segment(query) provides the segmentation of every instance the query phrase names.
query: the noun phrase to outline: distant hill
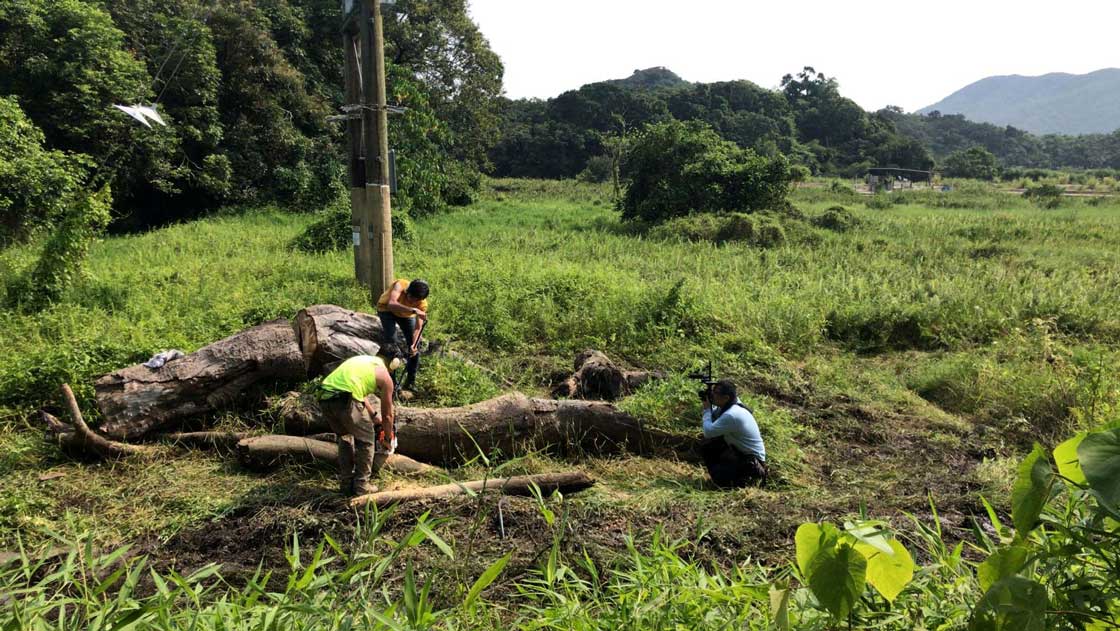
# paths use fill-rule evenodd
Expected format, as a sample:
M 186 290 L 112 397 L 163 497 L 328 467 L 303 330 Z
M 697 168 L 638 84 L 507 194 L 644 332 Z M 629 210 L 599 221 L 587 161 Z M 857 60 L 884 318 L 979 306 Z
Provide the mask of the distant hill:
M 667 68 L 658 66 L 642 70 L 635 70 L 630 77 L 623 79 L 609 80 L 604 83 L 632 89 L 646 89 L 669 88 L 691 85 Z
M 1008 125 L 1037 134 L 1058 134 L 1073 135 L 1111 132 L 1120 128 L 1120 69 L 1112 68 L 1081 75 L 1054 73 L 1033 77 L 1016 75 L 988 77 L 967 86 L 939 102 L 922 109 L 917 113 L 926 114 L 936 111 L 946 114 L 962 114 L 971 120 L 1003 126 Z

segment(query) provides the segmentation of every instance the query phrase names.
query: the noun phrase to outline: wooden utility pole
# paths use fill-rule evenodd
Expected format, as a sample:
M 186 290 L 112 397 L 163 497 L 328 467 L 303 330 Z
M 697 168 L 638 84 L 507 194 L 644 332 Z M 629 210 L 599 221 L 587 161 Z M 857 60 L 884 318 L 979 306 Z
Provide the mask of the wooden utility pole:
M 374 303 L 394 279 L 393 265 L 386 87 L 382 19 L 379 0 L 353 0 L 344 3 L 343 44 L 345 51 L 346 103 L 344 107 L 350 147 L 349 160 L 352 213 L 352 232 L 355 260 L 355 277 L 361 283 L 369 287 Z

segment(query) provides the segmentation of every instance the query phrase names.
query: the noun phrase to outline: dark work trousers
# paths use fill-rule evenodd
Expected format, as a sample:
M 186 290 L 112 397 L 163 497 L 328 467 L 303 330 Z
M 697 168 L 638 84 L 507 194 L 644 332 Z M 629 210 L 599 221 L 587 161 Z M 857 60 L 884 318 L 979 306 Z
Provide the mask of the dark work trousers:
M 399 325 L 405 341 L 400 350 L 407 358 L 406 365 L 405 377 L 402 383 L 393 385 L 406 389 L 412 388 L 419 366 L 420 355 L 419 350 L 413 355 L 408 355 L 417 324 L 417 320 L 415 316 L 404 318 L 389 312 L 378 312 L 382 327 L 382 346 L 389 346 L 395 344 L 396 330 Z
M 767 479 L 766 464 L 753 454 L 746 454 L 727 443 L 722 436 L 712 439 L 702 440 L 700 447 L 701 454 L 713 482 L 718 486 L 724 488 L 740 488 L 751 484 L 760 485 Z

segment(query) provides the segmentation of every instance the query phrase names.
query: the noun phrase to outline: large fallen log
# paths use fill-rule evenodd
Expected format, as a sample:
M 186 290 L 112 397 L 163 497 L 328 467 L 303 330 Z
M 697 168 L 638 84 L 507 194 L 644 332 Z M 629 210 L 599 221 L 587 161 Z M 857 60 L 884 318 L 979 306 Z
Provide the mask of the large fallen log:
M 645 426 L 642 422 L 608 403 L 581 401 L 561 401 L 530 398 L 520 394 L 510 394 L 468 406 L 436 409 L 402 408 L 397 411 L 399 452 L 426 462 L 459 463 L 478 456 L 480 451 L 489 456 L 497 453 L 507 457 L 529 450 L 547 450 L 564 455 L 584 453 L 617 453 L 625 451 L 641 454 L 673 454 L 686 457 L 693 451 L 695 441 Z
M 398 452 L 421 461 L 448 465 L 462 463 L 478 456 L 480 451 L 487 456 L 503 455 L 507 457 L 533 450 L 546 450 L 563 455 L 578 453 L 615 453 L 626 451 L 642 454 L 670 454 L 685 459 L 694 460 L 695 440 L 644 426 L 642 422 L 608 403 L 581 401 L 562 401 L 530 398 L 520 394 L 510 394 L 464 407 L 431 409 L 400 407 L 396 409 Z M 289 410 L 299 415 L 298 423 L 308 431 L 325 431 L 326 424 L 316 403 L 293 393 L 287 396 Z M 283 418 L 286 427 L 290 420 Z
M 351 507 L 358 507 L 370 504 L 382 507 L 395 503 L 452 496 L 472 492 L 476 493 L 491 492 L 514 495 L 532 495 L 534 484 L 545 497 L 557 490 L 564 494 L 571 494 L 588 488 L 594 484 L 594 480 L 581 472 L 558 473 L 510 477 L 457 483 L 423 488 L 380 492 L 353 498 L 350 502 Z
M 337 466 L 337 445 L 333 443 L 301 437 L 274 435 L 267 435 L 243 439 L 236 444 L 237 459 L 242 466 L 255 470 L 266 470 L 288 462 L 321 463 Z M 419 474 L 431 471 L 433 467 L 398 454 L 388 455 L 380 452 L 375 455 L 374 468 L 375 472 L 383 468 L 394 473 L 411 474 Z
M 97 404 L 104 418 L 101 431 L 112 438 L 129 439 L 228 407 L 253 393 L 258 387 L 303 381 L 306 374 L 303 357 L 292 326 L 287 320 L 277 320 L 251 328 L 205 347 L 180 359 L 174 360 L 157 369 L 150 369 L 141 364 L 113 372 L 98 379 L 95 384 Z

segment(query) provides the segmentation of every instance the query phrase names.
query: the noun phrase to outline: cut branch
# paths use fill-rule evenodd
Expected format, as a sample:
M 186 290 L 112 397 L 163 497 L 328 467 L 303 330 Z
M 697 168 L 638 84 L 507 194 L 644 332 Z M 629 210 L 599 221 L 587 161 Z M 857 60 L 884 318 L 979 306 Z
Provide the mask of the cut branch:
M 301 437 L 273 435 L 267 435 L 240 440 L 236 446 L 238 462 L 247 468 L 257 470 L 274 468 L 286 462 L 319 463 L 337 466 L 337 444 Z M 383 467 L 389 471 L 402 474 L 418 474 L 432 471 L 432 467 L 398 454 L 388 455 L 379 452 L 375 457 L 374 466 L 377 471 Z
M 566 495 L 588 489 L 595 481 L 582 472 L 557 473 L 510 477 L 449 484 L 425 488 L 380 492 L 355 498 L 350 501 L 351 507 L 359 507 L 369 504 L 384 507 L 394 503 L 453 496 L 461 494 L 491 492 L 514 495 L 532 495 L 534 484 L 544 497 L 558 490 Z

